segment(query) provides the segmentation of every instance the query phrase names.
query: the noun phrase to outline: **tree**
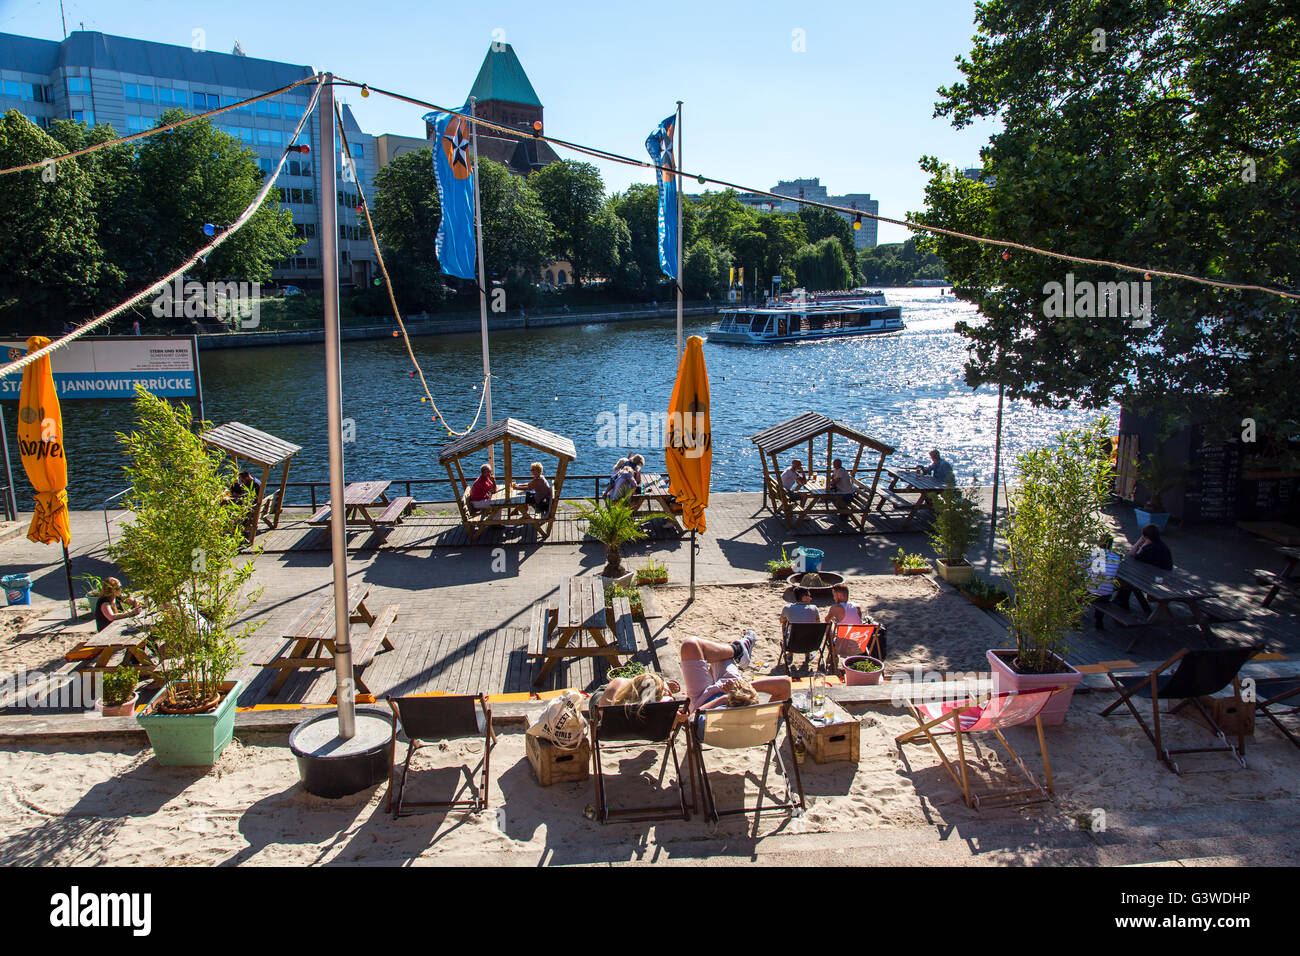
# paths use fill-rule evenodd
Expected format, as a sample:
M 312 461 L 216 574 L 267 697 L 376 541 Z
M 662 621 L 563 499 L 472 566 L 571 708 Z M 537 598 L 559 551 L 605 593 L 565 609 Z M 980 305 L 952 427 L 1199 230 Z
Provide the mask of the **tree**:
M 766 239 L 761 270 L 757 280 L 764 288 L 772 276 L 781 274 L 784 288 L 793 288 L 798 277 L 794 268 L 794 255 L 807 241 L 807 234 L 803 222 L 798 216 L 778 213 L 763 213 L 758 216 L 758 227 Z
M 882 244 L 862 250 L 858 258 L 860 275 L 863 281 L 888 286 L 906 286 L 916 279 L 946 279 L 948 272 L 942 260 L 935 253 L 919 251 L 915 239 L 910 238 L 902 243 Z
M 955 177 L 931 157 L 921 162 L 931 176 L 923 222 L 971 233 L 1002 237 L 1083 256 L 1276 287 L 1300 287 L 1300 248 L 1292 239 L 1300 229 L 1300 97 L 1294 96 L 1300 76 L 1300 23 L 1294 10 L 1263 0 L 1228 5 L 1147 3 L 1097 6 L 990 0 L 978 5 L 976 47 L 959 65 L 966 79 L 942 90 L 935 112 L 961 127 L 980 117 L 999 117 L 1004 127 L 982 152 L 984 177 L 978 182 Z M 1156 415 L 1169 431 L 1194 411 L 1202 422 L 1228 427 L 1253 416 L 1278 437 L 1300 430 L 1300 378 L 1294 374 L 1299 338 L 1295 302 L 1260 293 L 1231 291 L 1178 280 L 1150 280 L 1150 316 L 1095 315 L 1095 301 L 1063 315 L 1048 314 L 1049 283 L 1140 283 L 1143 275 L 1073 264 L 939 236 L 925 241 L 948 264 L 957 294 L 979 305 L 986 322 L 956 326 L 971 341 L 966 381 L 1004 383 L 1010 395 L 1048 406 L 1103 407 L 1115 401 Z
M 6 266 L 0 272 L 0 309 L 25 325 L 38 315 L 43 326 L 53 326 L 56 315 L 65 320 L 70 307 L 88 315 L 88 306 L 99 279 L 102 250 L 95 238 L 97 230 L 92 178 L 77 163 L 65 163 L 0 177 L 0 253 Z M 6 167 L 37 161 L 62 154 L 59 143 L 16 110 L 9 110 L 0 121 L 0 164 Z
M 512 176 L 504 165 L 491 160 L 480 158 L 480 198 L 482 218 L 485 268 L 489 276 L 504 278 L 514 269 L 533 274 L 546 263 L 551 239 L 551 228 L 537 195 L 525 178 Z
M 611 205 L 619 217 L 625 222 L 629 232 L 629 254 L 623 261 L 615 284 L 621 291 L 636 295 L 642 294 L 648 284 L 656 284 L 656 279 L 664 278 L 660 267 L 658 249 L 658 187 L 653 184 L 632 184 L 625 193 L 618 193 L 611 197 Z
M 827 291 L 847 289 L 852 286 L 853 276 L 838 239 L 828 236 L 813 244 L 806 244 L 797 251 L 794 257 L 794 264 L 801 285 L 809 291 Z
M 700 298 L 717 293 L 725 287 L 731 262 L 731 252 L 707 238 L 699 238 L 684 254 L 683 282 L 684 294 L 692 298 Z
M 423 311 L 435 309 L 445 296 L 436 249 L 436 236 L 441 216 L 430 148 L 426 147 L 397 157 L 379 171 L 375 178 L 374 223 L 399 305 L 405 311 Z
M 605 203 L 591 220 L 582 242 L 584 248 L 583 259 L 588 277 L 600 276 L 608 279 L 618 273 L 621 262 L 631 254 L 631 241 L 628 226 L 617 214 L 610 203 Z M 579 269 L 575 262 L 575 273 Z
M 753 210 L 739 201 L 735 190 L 728 189 L 718 192 L 708 191 L 691 203 L 697 215 L 699 236 L 708 239 L 718 246 L 730 246 L 737 236 L 757 228 L 757 218 Z
M 805 206 L 800 209 L 798 214 L 805 227 L 809 243 L 816 243 L 825 238 L 830 237 L 836 239 L 841 247 L 844 259 L 850 274 L 848 282 L 843 286 L 833 286 L 827 288 L 849 288 L 859 280 L 857 250 L 854 243 L 854 231 L 848 221 L 838 213 L 819 207 Z
M 567 259 L 573 266 L 575 285 L 581 286 L 582 279 L 592 275 L 591 254 L 600 255 L 601 250 L 594 245 L 591 234 L 594 222 L 602 213 L 604 206 L 603 181 L 596 167 L 589 163 L 561 160 L 535 172 L 531 178 L 531 185 L 535 189 L 553 229 L 550 252 L 555 259 Z

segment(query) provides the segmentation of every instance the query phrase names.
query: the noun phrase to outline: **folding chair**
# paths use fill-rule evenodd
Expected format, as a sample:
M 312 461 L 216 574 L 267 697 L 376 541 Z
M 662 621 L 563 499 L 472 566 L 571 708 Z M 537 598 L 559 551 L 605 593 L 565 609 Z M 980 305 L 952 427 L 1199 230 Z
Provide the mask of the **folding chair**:
M 641 705 L 600 705 L 598 692 L 591 697 L 589 722 L 592 748 L 597 817 L 603 823 L 608 823 L 612 817 L 626 817 L 630 823 L 677 818 L 689 819 L 686 796 L 686 784 L 683 778 L 675 744 L 684 722 L 678 719 L 683 713 L 684 702 L 671 700 Z M 602 752 L 613 749 L 624 750 L 634 746 L 645 750 L 644 744 L 664 744 L 664 757 L 659 769 L 659 781 L 661 788 L 670 754 L 674 765 L 679 799 L 677 803 L 611 808 L 607 798 L 605 777 L 601 761 Z M 607 745 L 612 741 L 625 744 L 614 749 Z
M 1020 805 L 1048 801 L 1054 792 L 1051 771 L 1041 721 L 1041 711 L 1053 694 L 1064 688 L 1048 688 L 998 694 L 984 700 L 906 702 L 909 711 L 917 722 L 917 727 L 894 738 L 900 752 L 904 743 L 919 742 L 918 735 L 924 735 L 939 756 L 945 769 L 961 789 L 966 805 L 978 810 L 984 805 Z M 976 793 L 971 790 L 965 750 L 965 739 L 969 734 L 992 732 L 1030 783 L 1029 787 Z M 1035 723 L 1046 782 L 1045 786 L 1039 784 L 1032 773 L 1002 734 L 1004 729 L 1029 723 Z M 936 734 L 953 734 L 957 739 L 958 756 L 956 769 L 936 738 Z
M 755 813 L 757 819 L 763 811 L 783 810 L 790 816 L 804 808 L 804 794 L 797 761 L 792 761 L 799 800 L 793 801 L 788 773 L 777 740 L 786 719 L 789 701 L 777 701 L 736 708 L 722 708 L 700 711 L 692 721 L 689 734 L 694 764 L 699 774 L 707 813 L 715 824 L 724 815 Z M 722 810 L 717 808 L 704 759 L 703 745 L 718 749 L 742 749 L 762 746 L 767 749 L 760 783 L 756 805 Z M 773 755 L 785 783 L 785 797 L 781 802 L 763 807 L 763 793 Z
M 392 735 L 390 741 L 390 765 L 388 798 L 386 810 L 391 809 L 395 818 L 403 815 L 404 809 L 468 808 L 478 811 L 488 808 L 490 754 L 496 740 L 491 721 L 491 709 L 484 694 L 421 697 L 386 697 L 392 711 Z M 473 799 L 414 803 L 404 803 L 404 793 L 412 757 L 418 749 L 440 741 L 481 737 L 484 741 L 482 784 Z M 395 806 L 393 799 L 395 764 L 395 750 L 399 735 L 408 745 Z M 470 783 L 473 787 L 473 776 L 471 771 Z
M 1241 703 L 1239 670 L 1259 649 L 1256 645 L 1208 650 L 1181 650 L 1148 674 L 1118 677 L 1109 670 L 1106 675 L 1120 694 L 1119 698 L 1100 713 L 1105 717 L 1122 704 L 1128 707 L 1155 748 L 1157 756 L 1176 774 L 1182 774 L 1172 755 L 1188 753 L 1228 752 L 1244 767 L 1245 735 L 1238 735 L 1238 746 L 1234 747 L 1198 698 L 1211 696 L 1232 683 L 1237 702 Z M 1190 702 L 1194 705 L 1224 745 L 1215 747 L 1168 749 L 1163 745 L 1159 704 L 1160 699 L 1180 701 L 1169 713 L 1176 714 Z M 1133 704 L 1134 696 L 1151 698 L 1154 734 Z M 1177 664 L 1177 668 L 1170 673 L 1164 673 Z
M 1300 709 L 1300 678 L 1273 678 L 1255 681 L 1255 701 L 1256 711 L 1266 717 L 1296 746 L 1300 748 L 1300 738 L 1280 721 L 1279 714 L 1295 715 Z
M 872 656 L 883 662 L 886 655 L 886 627 L 873 619 L 867 617 L 861 625 L 837 624 L 830 643 L 828 667 L 833 671 L 838 671 L 841 657 L 862 654 Z
M 792 672 L 794 654 L 805 654 L 805 667 L 807 667 L 812 654 L 817 653 L 819 667 L 824 663 L 830 628 L 828 624 L 820 622 L 794 622 L 782 621 L 782 644 L 780 653 L 785 664 L 787 675 Z

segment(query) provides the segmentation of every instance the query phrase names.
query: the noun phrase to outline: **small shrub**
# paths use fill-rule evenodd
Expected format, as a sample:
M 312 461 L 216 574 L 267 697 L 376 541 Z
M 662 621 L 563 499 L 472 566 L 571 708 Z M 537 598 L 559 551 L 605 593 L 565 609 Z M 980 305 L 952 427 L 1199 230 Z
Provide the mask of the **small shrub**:
M 116 706 L 125 703 L 134 694 L 140 679 L 138 671 L 129 667 L 121 667 L 114 671 L 108 672 L 103 675 L 103 703 L 107 706 Z

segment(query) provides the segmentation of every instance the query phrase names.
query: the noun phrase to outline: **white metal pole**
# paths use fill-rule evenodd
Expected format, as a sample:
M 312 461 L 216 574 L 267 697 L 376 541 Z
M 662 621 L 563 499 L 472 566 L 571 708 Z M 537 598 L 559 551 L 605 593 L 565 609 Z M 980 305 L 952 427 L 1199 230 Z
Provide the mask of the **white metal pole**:
M 674 129 L 674 149 L 678 227 L 677 234 L 677 269 L 676 284 L 677 288 L 676 319 L 677 362 L 680 368 L 683 348 L 683 275 L 684 271 L 683 254 L 683 230 L 682 211 L 683 195 L 682 191 L 683 183 L 681 173 L 681 135 L 682 101 L 677 101 L 677 114 Z
M 344 495 L 344 463 L 342 429 L 341 358 L 339 307 L 337 196 L 333 75 L 326 72 L 318 103 L 319 129 L 318 161 L 321 172 L 321 256 L 323 291 L 326 374 L 326 405 L 330 496 L 330 529 L 335 617 L 335 665 L 339 739 L 349 739 L 355 735 L 355 698 L 349 616 Z
M 472 123 L 471 139 L 474 158 L 474 194 L 478 281 L 481 322 L 481 345 L 485 395 L 486 424 L 490 425 L 493 420 L 486 289 L 487 278 L 485 271 L 480 201 L 479 162 L 477 147 L 477 123 Z M 470 97 L 471 117 L 475 112 L 476 97 Z

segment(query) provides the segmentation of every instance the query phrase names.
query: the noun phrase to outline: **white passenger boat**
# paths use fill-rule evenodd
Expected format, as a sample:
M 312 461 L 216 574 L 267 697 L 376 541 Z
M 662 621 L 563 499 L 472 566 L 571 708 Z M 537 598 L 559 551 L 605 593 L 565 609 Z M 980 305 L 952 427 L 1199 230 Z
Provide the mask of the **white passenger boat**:
M 815 301 L 803 296 L 770 308 L 730 308 L 721 310 L 718 321 L 708 335 L 708 340 L 716 343 L 759 344 L 785 343 L 896 332 L 904 328 L 900 307 L 886 305 L 883 293 L 864 290 L 818 296 Z

